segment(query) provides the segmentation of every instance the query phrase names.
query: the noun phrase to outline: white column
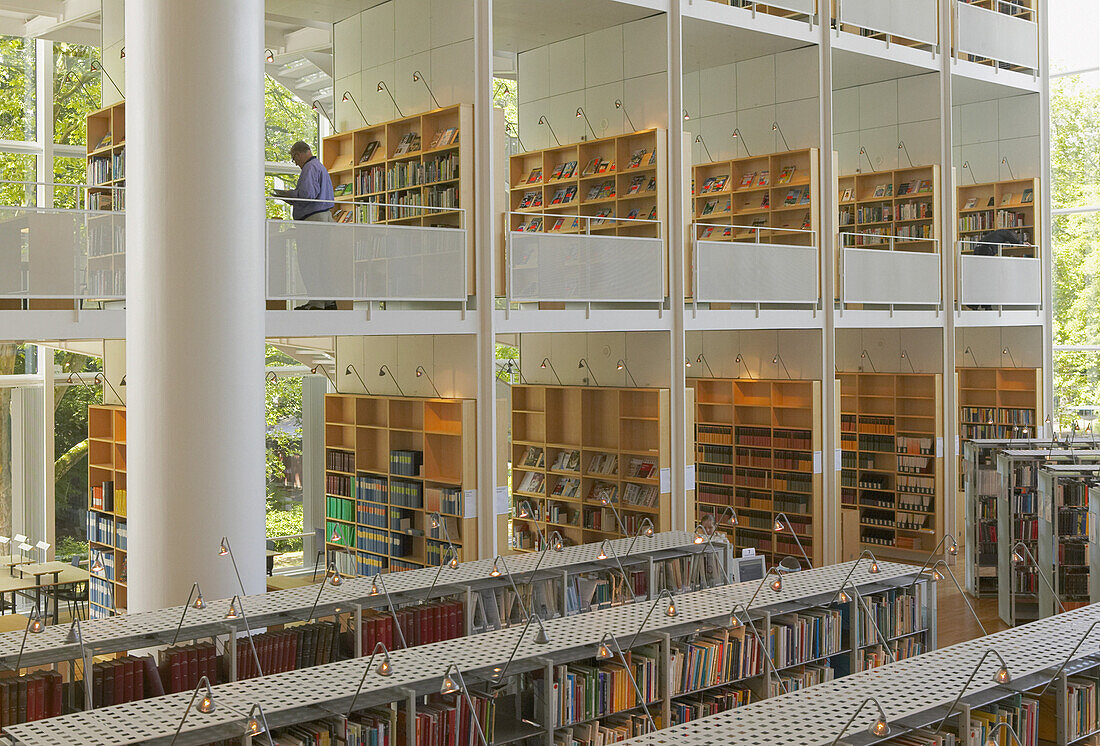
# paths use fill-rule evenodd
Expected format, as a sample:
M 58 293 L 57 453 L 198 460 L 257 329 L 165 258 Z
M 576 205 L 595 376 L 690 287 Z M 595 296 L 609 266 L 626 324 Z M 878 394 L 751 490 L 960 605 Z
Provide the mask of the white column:
M 688 515 L 686 496 L 687 427 L 686 394 L 686 350 L 684 294 L 686 225 L 691 219 L 684 215 L 684 182 L 685 166 L 683 154 L 684 120 L 680 113 L 683 109 L 682 20 L 682 4 L 680 0 L 670 0 L 667 16 L 668 40 L 667 66 L 668 92 L 668 238 L 666 242 L 669 254 L 669 298 L 672 321 L 670 352 L 671 356 L 670 387 L 670 450 L 672 510 L 671 529 L 676 530 L 693 530 L 696 515 Z
M 1052 188 L 1049 49 L 1050 45 L 1049 27 L 1050 1 L 1040 0 L 1037 7 L 1040 96 L 1039 122 L 1041 167 L 1040 172 L 1040 194 L 1035 197 L 1041 216 L 1036 229 L 1040 236 L 1039 252 L 1042 259 L 1041 267 L 1043 292 L 1042 325 L 1042 359 L 1043 373 L 1042 400 L 1044 408 L 1052 420 L 1052 428 L 1057 428 L 1057 418 L 1054 404 L 1053 355 L 1053 295 Z
M 126 4 L 128 97 L 127 106 L 127 329 L 129 610 L 142 611 L 184 602 L 193 581 L 199 582 L 207 599 L 227 597 L 240 590 L 228 557 L 218 557 L 219 537 L 229 535 L 245 588 L 251 593 L 264 591 L 264 502 L 263 85 L 263 0 L 145 0 Z
M 957 261 L 955 196 L 956 184 L 952 155 L 953 82 L 952 77 L 953 59 L 951 53 L 953 0 L 939 0 L 940 22 L 939 50 L 941 59 L 940 82 L 941 115 L 940 120 L 941 147 L 940 151 L 941 201 L 935 208 L 941 213 L 941 276 L 943 321 L 942 351 L 944 492 L 943 531 L 961 542 L 963 527 L 958 520 L 962 513 L 962 508 L 959 504 L 958 479 L 958 451 L 959 445 L 957 392 L 955 378 L 956 361 L 955 352 L 955 299 L 957 295 L 955 284 L 955 266 Z

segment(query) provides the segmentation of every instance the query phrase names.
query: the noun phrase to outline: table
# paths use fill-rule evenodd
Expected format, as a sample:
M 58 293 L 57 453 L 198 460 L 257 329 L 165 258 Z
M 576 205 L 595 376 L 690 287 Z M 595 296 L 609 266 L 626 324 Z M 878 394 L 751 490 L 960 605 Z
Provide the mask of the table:
M 79 582 L 86 582 L 90 576 L 88 571 L 65 562 L 55 561 L 23 564 L 16 567 L 21 576 L 33 575 L 35 583 L 35 601 L 37 606 L 40 600 L 41 589 L 48 586 L 55 588 L 54 599 L 53 624 L 57 624 L 59 620 L 59 611 L 56 594 L 56 588 L 61 585 L 66 585 Z M 43 583 L 43 578 L 52 574 L 52 582 Z M 61 574 L 66 575 L 66 581 L 61 580 Z
M 310 574 L 305 575 L 287 575 L 271 576 L 267 578 L 267 590 L 286 590 L 313 584 L 315 582 Z
M 11 608 L 14 614 L 17 593 L 35 591 L 39 586 L 30 578 L 0 575 L 0 600 L 9 593 L 11 596 Z M 6 601 L 3 605 L 7 606 Z
M 274 557 L 284 553 L 279 551 L 271 549 L 266 549 L 266 568 L 268 577 L 273 575 L 273 567 Z
M 0 564 L 9 567 L 9 574 L 14 575 L 14 567 L 18 565 L 29 564 L 34 561 L 22 555 L 2 555 L 0 558 Z
M 13 613 L 8 615 L 0 616 L 0 632 L 21 631 L 25 630 L 29 622 L 29 618 L 23 614 Z

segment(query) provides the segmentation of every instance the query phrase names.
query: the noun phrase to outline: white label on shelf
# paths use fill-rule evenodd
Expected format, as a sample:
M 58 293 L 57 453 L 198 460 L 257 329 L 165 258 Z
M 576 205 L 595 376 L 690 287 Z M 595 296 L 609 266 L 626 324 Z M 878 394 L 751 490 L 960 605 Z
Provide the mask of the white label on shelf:
M 497 515 L 504 515 L 509 512 L 510 504 L 510 495 L 507 485 L 503 486 L 496 486 L 494 492 L 494 513 Z
M 813 454 L 813 474 L 821 474 L 823 470 L 823 456 L 821 450 L 816 450 Z
M 751 547 L 743 548 L 741 554 L 742 558 L 748 558 L 755 557 L 756 553 L 755 548 Z
M 842 470 L 842 449 L 837 447 L 834 451 L 834 470 L 838 472 Z
M 936 437 L 935 453 L 936 457 L 942 457 L 943 453 L 943 437 Z
M 477 504 L 477 494 L 476 489 L 469 489 L 464 491 L 464 518 L 472 518 L 476 517 L 478 513 Z
M 685 490 L 694 490 L 696 486 L 696 467 L 693 463 L 685 467 Z
M 670 468 L 666 467 L 659 470 L 659 481 L 660 485 L 659 490 L 662 493 L 670 492 L 671 488 L 671 472 Z

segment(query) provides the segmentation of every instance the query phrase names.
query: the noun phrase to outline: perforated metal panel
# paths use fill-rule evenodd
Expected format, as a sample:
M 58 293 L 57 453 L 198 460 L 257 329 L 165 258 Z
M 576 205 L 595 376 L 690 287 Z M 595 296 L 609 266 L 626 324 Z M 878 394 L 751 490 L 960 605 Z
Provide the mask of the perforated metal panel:
M 856 303 L 937 305 L 940 301 L 939 254 L 908 251 L 888 251 L 884 249 L 859 249 L 845 248 L 843 262 L 843 299 L 845 303 Z M 870 0 L 870 3 L 895 4 L 895 0 Z
M 1003 656 L 1015 681 L 1044 671 L 1048 678 L 1072 650 L 1091 623 L 1100 620 L 1100 604 L 1074 611 L 829 682 L 627 741 L 635 745 L 689 746 L 707 744 L 743 744 L 747 746 L 815 746 L 832 743 L 864 698 L 873 697 L 881 704 L 889 722 L 894 724 L 893 736 L 904 730 L 902 722 L 917 728 L 941 718 L 987 649 L 994 649 Z M 1011 689 L 995 685 L 992 680 L 999 664 L 995 656 L 989 656 L 967 691 L 968 697 L 983 695 L 989 699 L 994 691 L 1009 696 Z M 866 729 L 874 721 L 873 705 L 860 715 L 848 731 L 848 742 L 867 742 Z M 1096 647 L 1085 644 L 1077 655 L 1083 659 L 1094 653 Z
M 81 627 L 84 643 L 99 653 L 115 652 L 170 642 L 181 619 L 182 605 L 150 612 L 136 613 L 82 622 Z M 508 585 L 507 576 L 491 577 L 492 560 L 478 560 L 462 563 L 457 569 L 432 567 L 385 575 L 385 585 L 396 603 L 423 599 L 438 575 L 432 597 L 463 591 L 468 587 L 476 589 Z M 536 553 L 508 557 L 506 563 L 518 582 L 529 582 L 537 565 L 539 578 L 559 575 L 567 567 L 571 572 L 614 567 L 614 559 L 598 561 L 599 543 L 564 548 L 562 552 Z M 318 593 L 318 586 L 313 585 L 245 597 L 243 605 L 253 628 L 307 619 Z M 700 551 L 691 532 L 668 532 L 638 538 L 629 557 L 625 556 L 634 539 L 613 540 L 614 550 L 624 565 L 647 563 L 650 557 L 659 558 Z M 80 658 L 80 646 L 66 642 L 67 626 L 49 626 L 40 634 L 28 636 L 22 659 L 24 667 Z M 331 614 L 334 608 L 359 604 L 366 608 L 383 608 L 386 603 L 385 595 L 370 596 L 371 578 L 347 579 L 338 589 L 327 585 L 321 592 L 317 616 Z M 188 609 L 178 639 L 186 640 L 226 633 L 225 613 L 230 599 L 208 600 L 205 610 Z M 0 666 L 14 667 L 24 638 L 22 631 L 0 633 Z
M 841 21 L 877 31 L 931 44 L 936 44 L 938 31 L 936 5 L 935 0 L 839 0 L 837 4 L 837 12 Z
M 516 301 L 617 301 L 658 302 L 664 299 L 664 240 L 659 238 L 595 235 L 531 233 L 513 233 L 509 234 L 509 297 Z
M 960 51 L 1004 61 L 1032 69 L 1038 68 L 1038 36 L 1037 25 L 1034 21 L 960 2 L 957 7 L 958 33 L 958 47 Z
M 695 247 L 696 299 L 705 302 L 794 303 L 807 304 L 816 303 L 819 297 L 818 286 L 818 250 L 816 246 L 805 246 L 722 242 L 699 240 Z
M 542 667 L 546 660 L 563 662 L 593 655 L 600 638 L 610 631 L 626 648 L 655 604 L 643 603 L 605 609 L 545 622 L 550 643 L 538 645 L 533 631 L 512 628 L 391 652 L 392 676 L 384 677 L 369 673 L 357 707 L 398 700 L 401 688 L 423 693 L 437 691 L 448 664 L 457 664 L 470 684 L 486 679 L 494 666 L 503 666 L 514 646 L 518 651 L 508 670 L 516 672 Z M 178 743 L 200 743 L 240 735 L 245 712 L 256 702 L 262 703 L 272 727 L 324 717 L 325 712 L 346 711 L 368 661 L 360 658 L 215 687 L 216 712 L 206 715 L 191 713 Z M 166 743 L 177 725 L 190 694 L 168 696 L 6 728 L 17 743 L 32 746 L 59 746 L 80 743 L 102 746 L 107 744 Z M 659 633 L 681 635 L 726 621 L 735 604 L 747 604 L 761 584 L 754 581 L 676 596 L 677 617 L 666 617 L 662 600 L 647 621 L 638 642 L 656 640 Z M 751 609 L 797 609 L 832 599 L 854 563 L 847 563 L 785 576 L 779 593 L 764 585 Z M 907 584 L 918 568 L 883 561 L 880 574 L 869 575 L 866 560 L 850 579 L 859 586 Z
M 962 255 L 959 262 L 960 302 L 969 305 L 981 304 L 1000 305 L 1040 305 L 1042 297 L 1041 260 L 1034 258 Z

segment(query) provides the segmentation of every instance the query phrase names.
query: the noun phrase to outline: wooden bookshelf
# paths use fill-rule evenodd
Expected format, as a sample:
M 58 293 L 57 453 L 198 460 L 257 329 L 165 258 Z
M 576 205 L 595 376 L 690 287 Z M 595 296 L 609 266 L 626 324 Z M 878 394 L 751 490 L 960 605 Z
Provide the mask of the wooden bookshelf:
M 600 138 L 511 156 L 509 163 L 509 230 L 516 231 L 654 237 L 663 236 L 667 217 L 667 134 L 664 129 L 654 128 L 622 135 Z M 554 177 L 554 172 L 573 163 L 566 177 Z M 659 225 L 652 223 L 629 223 L 626 219 L 659 221 Z M 593 172 L 590 166 L 597 157 L 601 165 Z M 581 216 L 600 217 L 591 221 L 582 220 Z M 537 178 L 533 176 L 535 169 L 541 169 Z M 571 190 L 571 196 L 565 201 L 565 194 Z
M 895 241 L 895 250 L 934 253 L 941 230 L 938 205 L 940 178 L 939 166 L 933 165 L 920 167 L 864 173 L 843 176 L 838 179 L 838 226 L 841 233 L 877 234 L 883 236 L 897 236 L 916 240 Z M 888 240 L 865 235 L 849 243 L 840 243 L 841 248 L 886 247 Z
M 942 536 L 944 520 L 942 453 L 941 378 L 938 374 L 862 373 L 838 373 L 841 386 L 841 444 L 842 448 L 841 505 L 849 521 L 858 519 L 860 547 L 913 559 L 922 558 L 931 552 Z
M 1041 210 L 1038 203 L 1040 191 L 1037 177 L 1005 181 L 957 186 L 957 235 L 959 241 L 976 241 L 984 234 L 1000 228 L 1011 229 L 1027 243 L 1037 246 L 1041 245 Z M 1029 247 L 1014 248 L 1003 247 L 1003 254 L 1010 256 L 1035 256 L 1036 249 Z M 964 251 L 971 254 L 973 245 L 963 246 Z
M 461 561 L 477 557 L 476 505 L 471 503 L 476 483 L 476 413 L 475 400 L 335 394 L 325 395 L 326 498 L 326 547 L 341 573 L 362 575 L 440 565 L 450 536 Z M 446 530 L 431 527 L 430 516 L 434 512 L 440 513 Z
M 467 284 L 474 291 L 474 197 L 473 106 L 468 104 L 457 104 L 419 114 L 343 132 L 324 138 L 321 145 L 321 158 L 331 177 L 336 196 L 333 214 L 336 221 L 406 226 L 465 227 L 467 232 L 468 272 Z M 375 207 L 354 203 L 371 202 L 403 206 L 397 207 Z M 432 143 L 446 133 L 450 133 L 442 145 Z M 451 208 L 445 211 L 421 209 L 425 207 Z
M 1035 368 L 971 368 L 961 367 L 956 369 L 959 410 L 959 433 L 962 440 L 984 439 L 1021 438 L 1034 437 L 1042 414 L 1040 396 L 1042 389 L 1042 370 Z
M 127 613 L 127 554 L 126 531 L 127 510 L 126 407 L 111 405 L 90 405 L 88 413 L 88 479 L 89 487 L 88 510 L 88 533 L 91 565 L 101 562 L 104 566 L 103 571 L 93 571 L 89 584 L 89 600 L 90 618 L 94 619 Z
M 87 181 L 89 185 L 87 197 L 87 208 L 93 210 L 121 210 L 125 208 L 123 190 L 110 187 L 125 187 L 125 102 L 122 101 L 87 115 L 87 137 L 86 141 Z
M 695 392 L 696 511 L 699 522 L 708 514 L 716 519 L 730 505 L 737 511 L 738 523 L 734 526 L 727 515 L 718 525 L 737 549 L 752 548 L 774 563 L 788 555 L 800 557 L 798 546 L 785 525 L 782 531 L 775 531 L 775 518 L 782 512 L 795 528 L 803 548 L 816 566 L 823 563 L 823 484 L 821 457 L 821 382 L 809 381 L 699 378 L 687 381 Z
M 814 236 L 771 229 L 819 230 L 820 196 L 816 187 L 819 177 L 819 151 L 815 148 L 801 150 L 701 164 L 693 166 L 692 209 L 693 221 L 704 224 L 696 227 L 696 237 L 710 241 L 731 241 L 812 245 Z M 711 222 L 719 226 L 748 226 L 740 230 L 704 225 Z
M 635 535 L 641 522 L 648 517 L 658 532 L 668 530 L 672 521 L 672 497 L 660 476 L 670 467 L 669 393 L 668 389 L 521 385 L 512 386 L 512 464 L 513 538 L 516 549 L 530 552 L 537 544 L 539 535 L 559 531 L 567 544 L 584 544 L 622 536 L 611 509 L 600 504 L 600 494 L 611 496 L 628 535 Z M 519 518 L 520 506 L 526 500 L 532 507 L 535 516 Z

